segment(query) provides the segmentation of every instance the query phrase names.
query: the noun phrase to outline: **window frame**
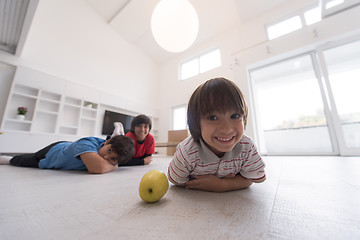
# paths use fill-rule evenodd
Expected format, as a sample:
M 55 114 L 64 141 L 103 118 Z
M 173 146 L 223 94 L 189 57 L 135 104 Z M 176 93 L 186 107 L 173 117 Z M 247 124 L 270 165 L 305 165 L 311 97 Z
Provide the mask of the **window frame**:
M 267 39 L 270 41 L 289 34 L 306 27 L 316 23 L 319 22 L 319 21 L 309 24 L 307 24 L 305 13 L 308 12 L 308 11 L 319 7 L 320 8 L 320 22 L 322 19 L 321 10 L 321 6 L 320 6 L 317 4 L 312 4 L 308 6 L 300 9 L 296 11 L 290 13 L 284 16 L 273 21 L 271 21 L 264 25 L 266 34 L 267 35 Z M 268 31 L 268 28 L 272 26 L 280 23 L 295 16 L 299 16 L 302 24 L 301 28 L 295 30 L 281 35 L 277 37 L 270 39 Z
M 222 66 L 222 64 L 221 51 L 219 47 L 214 47 L 212 48 L 207 50 L 193 57 L 187 59 L 179 63 L 178 70 L 178 80 L 181 81 L 186 80 L 199 75 L 213 70 L 217 68 Z M 208 54 L 214 51 L 219 51 L 219 55 L 220 57 L 219 62 L 221 63 L 217 66 L 206 71 L 201 72 L 200 70 L 201 66 L 201 60 L 200 62 L 201 57 Z M 192 61 L 194 60 L 197 60 L 197 73 L 188 77 L 184 78 L 182 76 L 182 67 L 183 65 Z

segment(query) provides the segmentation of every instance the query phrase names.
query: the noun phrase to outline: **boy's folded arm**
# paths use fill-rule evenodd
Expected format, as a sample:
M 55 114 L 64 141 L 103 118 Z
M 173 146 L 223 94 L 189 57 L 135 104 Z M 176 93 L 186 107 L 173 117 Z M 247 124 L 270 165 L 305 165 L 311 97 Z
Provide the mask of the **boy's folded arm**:
M 186 188 L 192 189 L 196 189 L 206 191 L 219 192 L 223 192 L 243 189 L 249 187 L 252 183 L 252 181 L 239 175 L 233 176 L 235 175 L 230 175 L 223 178 L 220 178 L 214 175 L 203 175 L 199 176 L 195 176 L 195 179 L 191 180 L 186 183 Z
M 93 173 L 100 174 L 109 172 L 114 170 L 118 167 L 117 165 L 113 165 L 108 161 L 100 156 L 98 153 L 92 152 L 88 152 L 80 155 L 81 160 L 83 161 L 87 168 L 89 172 L 89 173 Z

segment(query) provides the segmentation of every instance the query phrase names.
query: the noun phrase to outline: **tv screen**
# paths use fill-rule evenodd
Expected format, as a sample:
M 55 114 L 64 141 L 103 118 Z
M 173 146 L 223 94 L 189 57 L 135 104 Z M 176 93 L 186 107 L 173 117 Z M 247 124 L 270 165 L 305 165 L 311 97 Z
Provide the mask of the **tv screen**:
M 102 130 L 102 134 L 105 135 L 110 135 L 113 133 L 114 129 L 114 122 L 121 122 L 123 125 L 125 133 L 129 132 L 130 131 L 131 123 L 134 117 L 135 116 L 132 116 L 120 113 L 114 112 L 107 110 L 105 110 L 105 112 Z

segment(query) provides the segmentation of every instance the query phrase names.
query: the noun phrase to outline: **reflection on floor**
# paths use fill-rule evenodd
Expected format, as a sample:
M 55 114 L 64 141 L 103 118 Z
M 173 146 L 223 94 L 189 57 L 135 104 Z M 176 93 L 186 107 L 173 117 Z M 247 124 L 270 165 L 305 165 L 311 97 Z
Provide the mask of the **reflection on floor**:
M 156 239 L 247 239 L 360 239 L 360 158 L 356 157 L 343 158 L 339 157 L 265 157 L 267 180 L 260 184 L 254 184 L 248 189 L 225 193 L 213 193 L 190 190 L 172 186 L 162 200 L 153 204 L 147 204 L 141 201 L 138 194 L 138 185 L 142 176 L 152 169 L 166 170 L 171 157 L 156 156 L 151 165 L 121 168 L 114 172 L 102 175 L 93 175 L 82 172 L 32 169 L 0 165 L 0 239 Z

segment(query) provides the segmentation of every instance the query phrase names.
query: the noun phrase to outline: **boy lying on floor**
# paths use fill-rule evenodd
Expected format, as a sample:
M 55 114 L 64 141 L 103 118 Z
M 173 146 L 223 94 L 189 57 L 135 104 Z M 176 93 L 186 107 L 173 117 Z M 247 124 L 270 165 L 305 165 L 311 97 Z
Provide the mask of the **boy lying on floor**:
M 134 143 L 132 139 L 123 135 L 119 135 L 107 140 L 95 137 L 88 137 L 82 138 L 74 142 L 70 142 L 64 141 L 51 144 L 35 153 L 23 154 L 12 157 L 6 156 L 0 156 L 0 163 L 5 164 L 10 164 L 14 166 L 29 167 L 48 169 L 81 170 L 86 170 L 90 173 L 96 173 L 100 174 L 110 172 L 118 168 L 118 164 L 124 164 L 132 158 L 134 154 Z

